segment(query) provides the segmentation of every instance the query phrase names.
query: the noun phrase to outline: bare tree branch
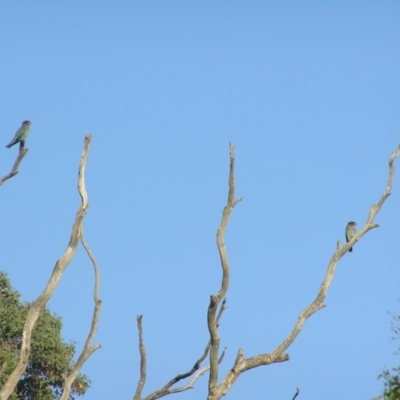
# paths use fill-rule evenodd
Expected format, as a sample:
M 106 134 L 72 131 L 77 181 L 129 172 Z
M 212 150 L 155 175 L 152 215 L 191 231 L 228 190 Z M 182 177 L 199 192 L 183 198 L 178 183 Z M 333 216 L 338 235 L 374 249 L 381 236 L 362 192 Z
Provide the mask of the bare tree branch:
M 23 141 L 20 142 L 20 143 L 18 156 L 12 168 L 11 172 L 4 176 L 0 179 L 0 185 L 1 185 L 7 180 L 11 178 L 17 174 L 18 172 L 18 168 L 22 160 L 28 151 L 28 148 L 26 148 Z
M 97 349 L 101 348 L 101 344 L 90 345 L 97 331 L 100 312 L 102 302 L 99 298 L 100 275 L 97 262 L 85 239 L 83 228 L 83 224 L 81 224 L 80 231 L 80 236 L 81 242 L 87 253 L 93 265 L 95 278 L 94 293 L 94 300 L 95 306 L 92 319 L 91 327 L 83 349 L 74 367 L 64 378 L 63 393 L 60 400 L 68 400 L 70 396 L 71 387 L 83 365 L 86 361 Z
M 157 391 L 146 397 L 144 400 L 153 400 L 171 394 L 182 392 L 193 388 L 198 379 L 206 372 L 210 369 L 210 365 L 207 366 L 200 369 L 199 370 L 200 364 L 206 357 L 210 346 L 209 342 L 203 355 L 196 363 L 192 370 L 187 373 L 179 375 L 168 383 L 164 388 L 159 391 Z M 170 389 L 170 387 L 178 381 L 191 375 L 194 374 L 191 380 L 184 386 L 178 388 Z M 221 363 L 225 355 L 226 347 L 218 361 L 219 365 Z
M 342 247 L 340 241 L 337 242 L 337 248 L 328 265 L 325 277 L 322 282 L 315 300 L 301 312 L 291 332 L 273 352 L 269 354 L 260 354 L 245 360 L 243 350 L 239 349 L 236 359 L 233 366 L 227 374 L 219 386 L 216 386 L 217 377 L 216 373 L 212 376 L 213 370 L 213 363 L 211 360 L 211 366 L 209 392 L 208 400 L 218 400 L 227 393 L 241 373 L 256 367 L 289 360 L 289 355 L 284 353 L 293 342 L 301 330 L 306 320 L 317 311 L 325 307 L 324 301 L 326 297 L 328 289 L 333 279 L 336 268 L 339 261 L 355 243 L 359 241 L 367 232 L 380 226 L 374 222 L 374 219 L 388 197 L 391 193 L 393 178 L 395 169 L 394 162 L 400 153 L 400 145 L 391 155 L 389 159 L 389 174 L 386 189 L 376 205 L 371 206 L 366 223 L 346 245 Z M 213 322 L 210 310 L 219 299 L 218 295 L 212 296 L 208 314 L 209 316 L 208 324 L 212 340 L 210 359 L 213 354 L 213 350 L 218 352 L 219 339 L 217 330 Z M 217 235 L 218 247 L 220 249 L 222 267 L 227 281 L 229 280 L 229 269 L 227 262 L 225 248 L 220 241 L 222 228 L 220 228 Z M 228 207 L 230 202 L 235 198 L 231 194 L 231 187 L 233 186 L 230 178 L 230 193 L 228 197 Z M 224 278 L 221 290 L 226 293 L 225 281 Z M 225 210 L 224 211 L 223 221 L 225 216 Z M 221 222 L 221 227 L 225 226 Z M 218 367 L 214 367 L 216 372 Z M 215 343 L 215 349 L 212 348 Z
M 298 396 L 300 392 L 300 388 L 298 386 L 296 389 L 296 392 L 293 398 L 291 399 L 294 400 L 295 400 L 297 396 Z
M 218 307 L 221 301 L 225 296 L 229 286 L 230 270 L 227 253 L 224 241 L 224 236 L 231 213 L 236 204 L 240 202 L 242 198 L 235 200 L 235 189 L 234 166 L 235 159 L 234 152 L 234 145 L 230 143 L 230 160 L 229 183 L 229 187 L 227 204 L 224 208 L 221 222 L 217 232 L 217 246 L 219 251 L 222 270 L 222 280 L 220 289 L 216 295 L 211 295 L 207 319 L 211 345 L 210 356 L 210 372 L 208 389 L 209 391 L 209 395 L 212 395 L 217 384 L 218 374 L 218 356 L 220 341 L 217 324 L 216 313 Z
M 142 320 L 143 315 L 139 315 L 137 318 L 137 323 L 139 334 L 139 341 L 140 363 L 140 379 L 137 386 L 136 392 L 133 399 L 136 400 L 141 400 L 141 397 L 142 391 L 146 381 L 146 352 L 144 343 L 143 339 Z
M 65 270 L 74 256 L 79 242 L 82 222 L 85 215 L 89 207 L 87 194 L 85 186 L 85 168 L 92 136 L 91 134 L 86 134 L 84 142 L 84 149 L 81 157 L 78 175 L 78 191 L 81 197 L 81 203 L 77 211 L 68 246 L 65 252 L 56 263 L 51 276 L 44 290 L 32 304 L 28 312 L 23 330 L 20 357 L 17 365 L 0 391 L 0 400 L 7 400 L 25 371 L 28 363 L 31 349 L 32 332 L 40 313 L 54 292 Z
M 201 375 L 209 369 L 209 366 L 203 368 L 199 374 L 199 369 L 202 361 L 206 358 L 210 347 L 210 343 L 208 343 L 202 355 L 195 363 L 191 370 L 185 373 L 179 374 L 171 380 L 160 389 L 155 391 L 143 399 L 146 400 L 154 400 L 163 397 L 167 395 L 184 391 L 193 388 L 195 383 Z M 180 388 L 171 389 L 172 386 L 178 382 L 194 374 L 197 370 L 198 371 L 191 380 L 187 385 Z M 139 398 L 134 400 L 140 400 Z
M 154 400 L 171 394 L 185 391 L 194 387 L 195 382 L 208 370 L 210 369 L 210 365 L 199 369 L 201 364 L 207 356 L 210 348 L 211 343 L 210 340 L 207 344 L 203 353 L 190 370 L 184 373 L 179 374 L 172 379 L 160 389 L 155 391 L 144 398 L 143 400 Z M 139 316 L 138 319 L 139 341 L 139 349 L 141 358 L 140 375 L 140 379 L 133 400 L 141 400 L 141 395 L 146 378 L 146 354 L 143 339 L 141 316 Z M 181 387 L 172 389 L 172 386 L 178 382 L 192 375 L 193 376 L 189 383 Z M 217 317 L 217 324 L 218 324 L 223 313 L 226 309 L 226 300 L 224 299 Z M 218 363 L 221 363 L 224 357 L 226 349 L 224 349 Z M 139 317 L 140 319 L 140 327 L 139 324 Z

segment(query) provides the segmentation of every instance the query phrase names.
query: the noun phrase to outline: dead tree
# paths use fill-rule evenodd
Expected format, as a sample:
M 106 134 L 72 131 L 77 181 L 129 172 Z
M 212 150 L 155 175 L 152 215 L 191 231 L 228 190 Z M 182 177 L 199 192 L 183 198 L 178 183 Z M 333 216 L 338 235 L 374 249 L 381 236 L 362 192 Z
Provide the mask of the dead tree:
M 99 299 L 99 272 L 96 260 L 85 240 L 83 228 L 83 220 L 87 212 L 89 206 L 87 193 L 85 183 L 85 170 L 92 134 L 86 134 L 84 142 L 84 147 L 80 162 L 78 176 L 78 189 L 81 199 L 81 203 L 78 208 L 67 249 L 61 257 L 56 263 L 49 281 L 43 291 L 32 304 L 28 312 L 23 331 L 19 360 L 16 367 L 9 377 L 0 391 L 0 400 L 7 400 L 12 393 L 18 382 L 24 373 L 28 364 L 31 348 L 32 332 L 39 316 L 41 312 L 53 294 L 60 281 L 63 274 L 73 258 L 80 241 L 87 253 L 93 265 L 95 278 L 94 293 L 94 301 L 95 305 L 93 314 L 91 327 L 83 349 L 74 367 L 70 373 L 64 377 L 63 392 L 60 400 L 67 400 L 70 396 L 71 386 L 83 365 L 93 352 L 100 348 L 100 344 L 91 345 L 92 341 L 97 331 L 101 302 Z M 19 154 L 12 170 L 8 175 L 1 179 L 0 184 L 12 177 L 18 172 L 18 167 L 27 150 L 24 146 L 20 146 Z
M 298 335 L 307 319 L 325 306 L 324 302 L 329 288 L 332 282 L 338 262 L 348 251 L 359 240 L 369 231 L 380 226 L 374 220 L 384 203 L 391 193 L 394 173 L 395 169 L 394 162 L 400 153 L 400 146 L 389 156 L 389 173 L 386 188 L 377 204 L 372 205 L 364 225 L 344 247 L 338 239 L 336 246 L 336 250 L 329 261 L 326 272 L 315 299 L 301 312 L 291 331 L 273 351 L 268 353 L 261 353 L 246 359 L 243 348 L 238 349 L 236 358 L 227 375 L 218 383 L 218 370 L 226 349 L 220 354 L 220 337 L 218 329 L 221 316 L 226 306 L 225 297 L 229 288 L 230 278 L 230 267 L 224 237 L 232 211 L 242 198 L 235 199 L 235 161 L 234 146 L 230 143 L 230 165 L 228 182 L 229 186 L 227 202 L 223 210 L 221 222 L 216 237 L 222 271 L 222 276 L 220 288 L 216 294 L 211 295 L 207 313 L 207 321 L 210 338 L 203 354 L 195 363 L 192 369 L 187 372 L 176 376 L 168 382 L 160 389 L 155 391 L 146 397 L 142 397 L 142 393 L 146 380 L 146 352 L 143 338 L 142 321 L 142 315 L 137 317 L 139 336 L 140 370 L 140 377 L 133 400 L 154 400 L 170 394 L 184 391 L 193 388 L 195 383 L 200 376 L 209 370 L 208 389 L 207 400 L 218 400 L 227 394 L 232 386 L 241 374 L 251 369 L 267 365 L 288 361 L 290 357 L 286 352 Z M 187 384 L 177 388 L 172 388 L 178 381 L 191 377 Z M 201 364 L 206 358 L 209 353 L 209 365 L 201 368 Z M 297 387 L 293 399 L 299 395 L 301 389 Z

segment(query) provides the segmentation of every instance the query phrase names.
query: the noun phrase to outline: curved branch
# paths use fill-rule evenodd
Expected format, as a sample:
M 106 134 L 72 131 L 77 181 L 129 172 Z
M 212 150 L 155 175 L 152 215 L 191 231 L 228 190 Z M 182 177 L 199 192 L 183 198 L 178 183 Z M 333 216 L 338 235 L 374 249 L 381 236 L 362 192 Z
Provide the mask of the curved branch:
M 300 388 L 298 386 L 296 389 L 296 393 L 295 393 L 293 398 L 291 399 L 294 400 L 295 400 L 297 396 L 298 396 L 300 392 Z
M 70 397 L 71 387 L 83 365 L 86 361 L 97 349 L 101 348 L 101 344 L 90 345 L 97 331 L 100 312 L 102 302 L 99 298 L 100 275 L 97 262 L 92 252 L 85 239 L 83 229 L 83 225 L 81 225 L 80 234 L 81 242 L 88 255 L 93 265 L 95 278 L 94 293 L 94 300 L 95 306 L 92 319 L 91 327 L 83 349 L 74 367 L 64 378 L 63 393 L 60 400 L 68 400 Z
M 51 276 L 44 290 L 32 304 L 28 312 L 23 330 L 20 357 L 17 365 L 6 381 L 0 392 L 0 399 L 5 400 L 9 397 L 26 369 L 29 359 L 31 347 L 32 332 L 40 313 L 54 292 L 65 270 L 75 254 L 80 236 L 82 221 L 89 207 L 87 194 L 85 186 L 85 180 L 84 173 L 92 135 L 87 133 L 84 142 L 84 149 L 81 157 L 78 176 L 78 190 L 81 197 L 81 204 L 78 208 L 71 234 L 69 243 L 65 252 L 56 263 Z
M 19 152 L 16 160 L 12 168 L 11 172 L 4 176 L 0 179 L 0 185 L 1 185 L 7 180 L 11 178 L 17 174 L 18 172 L 18 168 L 23 159 L 28 151 L 28 148 L 26 148 L 23 141 L 20 142 Z
M 230 270 L 227 253 L 224 241 L 224 237 L 225 233 L 231 213 L 236 204 L 240 202 L 242 198 L 235 200 L 235 189 L 234 166 L 235 159 L 234 152 L 234 145 L 230 143 L 230 160 L 229 183 L 229 187 L 227 204 L 224 208 L 221 222 L 217 232 L 217 245 L 219 253 L 222 270 L 222 280 L 220 289 L 217 294 L 210 297 L 210 304 L 208 308 L 208 314 L 207 319 L 211 345 L 210 356 L 210 372 L 208 389 L 209 391 L 210 396 L 217 384 L 218 374 L 218 356 L 220 341 L 217 324 L 216 313 L 218 307 L 221 301 L 225 296 L 229 286 Z
M 302 311 L 292 331 L 289 335 L 276 349 L 272 354 L 273 357 L 281 356 L 284 351 L 289 347 L 297 336 L 308 318 L 320 309 L 325 307 L 324 301 L 335 273 L 336 267 L 339 261 L 355 243 L 359 241 L 367 232 L 375 228 L 379 227 L 379 225 L 373 222 L 375 217 L 382 207 L 384 203 L 391 193 L 393 178 L 395 169 L 394 160 L 400 155 L 400 145 L 391 155 L 389 159 L 389 174 L 386 189 L 379 200 L 377 205 L 373 205 L 371 206 L 367 220 L 365 224 L 345 246 L 341 247 L 339 240 L 337 249 L 329 262 L 325 278 L 323 280 L 316 298 L 308 307 Z

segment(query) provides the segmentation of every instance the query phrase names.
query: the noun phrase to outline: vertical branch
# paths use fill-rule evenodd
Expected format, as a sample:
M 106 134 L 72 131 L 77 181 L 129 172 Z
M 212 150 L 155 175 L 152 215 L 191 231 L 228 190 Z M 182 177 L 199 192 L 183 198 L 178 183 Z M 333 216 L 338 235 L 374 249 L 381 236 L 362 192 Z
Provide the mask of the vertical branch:
M 220 289 L 216 295 L 211 295 L 207 318 L 209 332 L 211 345 L 210 352 L 210 372 L 208 390 L 210 396 L 217 384 L 218 374 L 218 354 L 220 341 L 217 324 L 216 313 L 218 306 L 226 294 L 229 286 L 230 269 L 229 265 L 227 252 L 224 241 L 224 237 L 225 233 L 231 213 L 235 205 L 243 199 L 241 198 L 235 201 L 235 189 L 234 166 L 235 161 L 234 150 L 234 145 L 230 143 L 230 160 L 229 183 L 228 199 L 223 211 L 221 223 L 217 231 L 217 235 L 216 240 L 219 253 L 222 270 L 222 280 Z
M 90 345 L 97 331 L 100 312 L 102 302 L 99 298 L 100 275 L 97 262 L 92 252 L 85 239 L 83 228 L 81 224 L 80 236 L 81 242 L 89 257 L 94 268 L 95 281 L 94 290 L 94 300 L 95 306 L 92 319 L 91 327 L 83 349 L 74 367 L 64 378 L 63 393 L 60 400 L 68 400 L 70 397 L 71 387 L 83 365 L 86 361 L 93 353 L 95 351 L 101 347 L 101 344 Z
M 19 360 L 16 367 L 9 377 L 0 391 L 0 399 L 4 400 L 8 399 L 21 377 L 24 373 L 28 364 L 31 348 L 32 332 L 40 313 L 53 294 L 65 270 L 74 256 L 79 242 L 81 225 L 89 207 L 87 194 L 85 186 L 85 178 L 84 173 L 92 136 L 90 133 L 85 136 L 83 153 L 81 157 L 78 175 L 78 190 L 81 197 L 81 203 L 77 211 L 71 234 L 69 243 L 65 252 L 56 263 L 51 276 L 44 290 L 32 304 L 28 312 L 23 330 L 21 347 Z
M 143 338 L 142 319 L 143 315 L 139 315 L 138 317 L 137 315 L 137 323 L 139 335 L 139 341 L 140 363 L 140 377 L 135 394 L 133 400 L 141 400 L 141 397 L 142 393 L 146 380 L 146 351 L 144 343 Z

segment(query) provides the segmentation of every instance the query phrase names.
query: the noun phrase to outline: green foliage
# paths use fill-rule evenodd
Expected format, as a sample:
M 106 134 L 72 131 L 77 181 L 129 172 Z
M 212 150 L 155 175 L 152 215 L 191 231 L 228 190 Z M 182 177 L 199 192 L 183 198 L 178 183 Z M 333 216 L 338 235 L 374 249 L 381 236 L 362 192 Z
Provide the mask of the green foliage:
M 400 400 L 400 367 L 394 368 L 390 371 L 385 369 L 379 377 L 380 378 L 384 379 L 384 390 L 383 395 L 381 398 L 385 400 Z
M 377 400 L 381 399 L 386 400 L 400 400 L 400 367 L 390 369 L 386 369 L 377 377 L 384 380 L 384 387 L 383 394 L 379 397 L 372 400 Z M 393 340 L 397 340 L 400 339 L 400 315 L 392 315 L 393 319 L 392 328 L 394 335 Z M 400 354 L 400 346 L 396 353 L 396 354 Z
M 48 309 L 44 309 L 37 322 L 33 333 L 30 359 L 26 370 L 9 400 L 32 400 L 36 399 L 47 400 L 59 399 L 62 393 L 63 376 L 73 369 L 73 357 L 75 353 L 75 347 L 73 343 L 67 344 L 62 341 L 61 335 L 62 323 L 60 317 L 51 314 Z M 6 274 L 0 271 L 0 371 L 4 371 L 0 377 L 0 387 L 4 384 L 10 374 L 18 363 L 24 323 L 29 307 L 29 303 L 21 303 L 19 293 L 12 288 Z M 79 374 L 73 385 L 71 399 L 84 394 L 91 383 L 86 376 Z

